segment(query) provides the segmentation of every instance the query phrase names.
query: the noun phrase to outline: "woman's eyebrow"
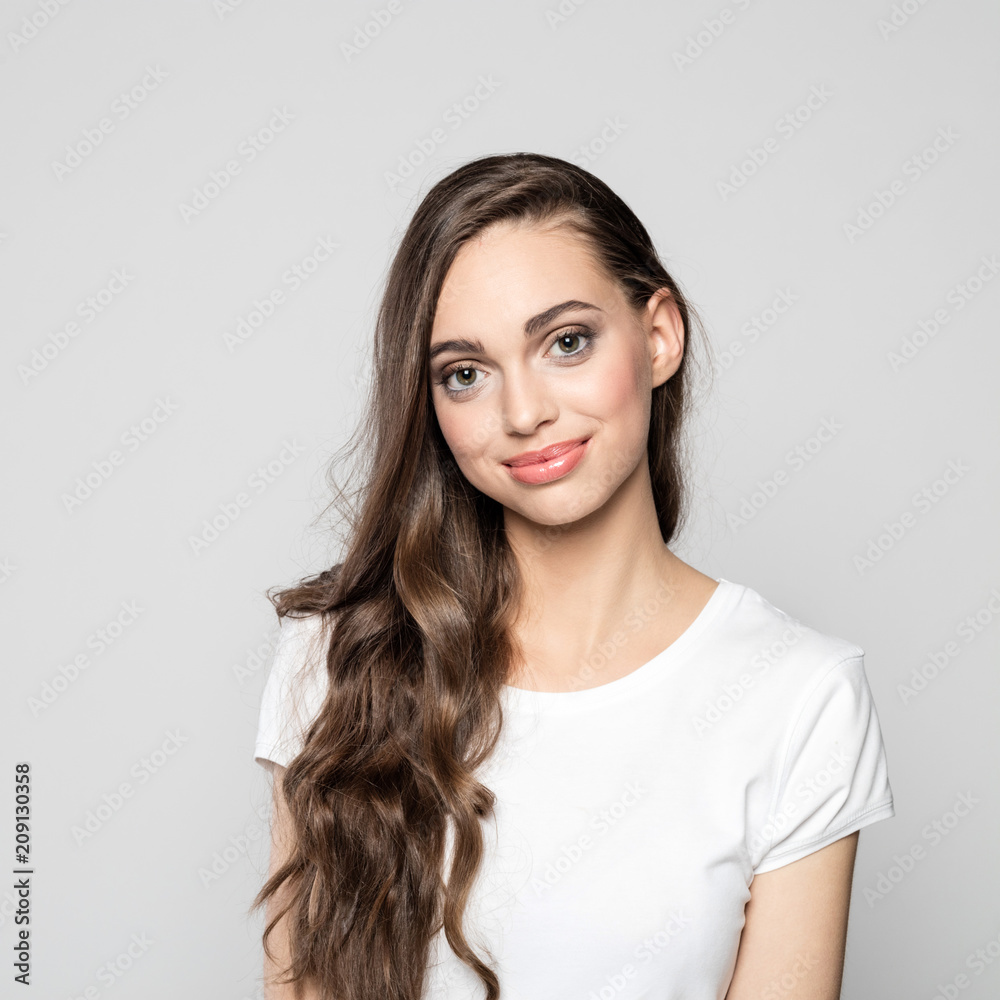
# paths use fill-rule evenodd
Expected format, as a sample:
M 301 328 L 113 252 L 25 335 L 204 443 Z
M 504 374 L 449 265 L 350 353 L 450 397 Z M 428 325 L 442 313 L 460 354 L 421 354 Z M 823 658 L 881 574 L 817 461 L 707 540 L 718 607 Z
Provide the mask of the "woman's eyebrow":
M 595 305 L 577 300 L 569 300 L 549 308 L 526 321 L 524 325 L 525 337 L 530 338 L 564 312 L 577 309 L 586 309 L 602 311 Z
M 603 312 L 598 306 L 578 300 L 568 300 L 562 303 L 555 305 L 528 319 L 524 325 L 525 338 L 530 338 L 563 313 L 570 310 L 586 309 Z M 430 355 L 431 361 L 444 352 L 451 351 L 459 353 L 486 353 L 481 341 L 462 338 L 445 341 L 438 344 L 431 348 Z

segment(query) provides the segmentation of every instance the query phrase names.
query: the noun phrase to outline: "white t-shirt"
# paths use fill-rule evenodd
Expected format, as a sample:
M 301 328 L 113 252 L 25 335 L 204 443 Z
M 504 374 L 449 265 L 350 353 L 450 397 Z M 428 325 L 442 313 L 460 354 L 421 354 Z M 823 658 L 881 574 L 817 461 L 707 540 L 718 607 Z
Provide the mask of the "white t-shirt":
M 484 820 L 485 855 L 465 917 L 468 940 L 500 976 L 502 1000 L 720 1000 L 731 981 L 753 876 L 793 862 L 864 826 L 895 815 L 881 731 L 859 646 L 802 625 L 746 586 L 722 579 L 701 613 L 676 641 L 635 671 L 599 686 L 568 692 L 540 692 L 504 687 L 504 727 L 496 750 L 478 775 L 498 796 L 494 815 Z M 302 728 L 318 710 L 327 686 L 320 643 L 311 644 L 317 619 L 284 622 L 263 698 L 254 759 L 287 765 L 301 745 Z M 485 995 L 478 978 L 455 957 L 441 932 L 433 941 L 427 1000 L 477 1000 Z M 297 706 L 291 681 L 301 666 L 304 672 Z

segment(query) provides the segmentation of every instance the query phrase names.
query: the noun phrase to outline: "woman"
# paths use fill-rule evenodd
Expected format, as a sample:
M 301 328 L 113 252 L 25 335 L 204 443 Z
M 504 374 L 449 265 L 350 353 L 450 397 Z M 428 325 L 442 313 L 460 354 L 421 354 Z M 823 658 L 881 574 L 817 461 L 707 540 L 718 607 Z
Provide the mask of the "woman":
M 360 439 L 370 460 L 342 563 L 276 595 L 282 632 L 263 698 L 255 758 L 274 773 L 271 870 L 253 906 L 267 905 L 265 978 L 302 984 L 275 986 L 269 996 L 322 998 L 672 998 L 839 997 L 853 865 L 860 827 L 895 814 L 880 730 L 859 647 L 796 622 L 746 586 L 704 575 L 669 549 L 685 513 L 681 440 L 694 316 L 633 212 L 598 178 L 564 160 L 521 152 L 471 161 L 435 185 L 419 205 L 393 261 L 377 322 L 369 413 Z

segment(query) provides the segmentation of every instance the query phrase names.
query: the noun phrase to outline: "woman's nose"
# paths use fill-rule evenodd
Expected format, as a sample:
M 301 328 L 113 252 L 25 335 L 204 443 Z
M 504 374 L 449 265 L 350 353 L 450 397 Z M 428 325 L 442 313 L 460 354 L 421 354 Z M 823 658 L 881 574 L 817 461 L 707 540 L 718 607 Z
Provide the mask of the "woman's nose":
M 530 435 L 542 424 L 555 418 L 558 411 L 551 387 L 542 375 L 525 366 L 506 376 L 501 394 L 502 419 L 506 431 L 513 434 Z

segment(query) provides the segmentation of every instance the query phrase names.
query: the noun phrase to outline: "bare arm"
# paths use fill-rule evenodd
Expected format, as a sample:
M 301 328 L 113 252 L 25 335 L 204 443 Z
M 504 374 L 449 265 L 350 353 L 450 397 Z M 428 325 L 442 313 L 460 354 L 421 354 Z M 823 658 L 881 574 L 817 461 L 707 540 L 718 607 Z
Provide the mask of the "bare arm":
M 860 830 L 856 831 L 813 853 L 782 867 L 756 876 L 751 883 L 751 897 L 745 907 L 745 919 L 735 969 L 725 1000 L 840 1000 L 853 871 Z
M 290 953 L 286 918 L 281 919 L 268 939 L 268 944 L 275 957 L 273 961 L 265 955 L 263 972 L 265 1000 L 321 1000 L 319 992 L 313 987 L 308 987 L 296 996 L 292 984 L 273 985 L 272 980 L 279 977 L 290 961 Z M 285 859 L 292 841 L 291 820 L 284 798 L 283 789 L 284 767 L 273 764 L 273 806 L 271 826 L 271 845 L 268 877 L 278 869 Z M 266 922 L 270 922 L 278 911 L 285 905 L 285 891 L 288 886 L 286 882 L 278 892 L 269 898 L 266 908 Z

